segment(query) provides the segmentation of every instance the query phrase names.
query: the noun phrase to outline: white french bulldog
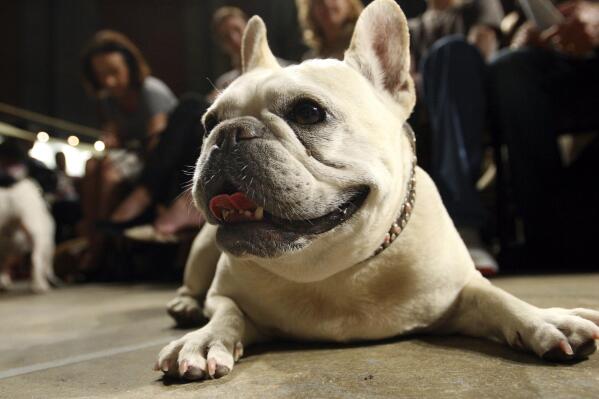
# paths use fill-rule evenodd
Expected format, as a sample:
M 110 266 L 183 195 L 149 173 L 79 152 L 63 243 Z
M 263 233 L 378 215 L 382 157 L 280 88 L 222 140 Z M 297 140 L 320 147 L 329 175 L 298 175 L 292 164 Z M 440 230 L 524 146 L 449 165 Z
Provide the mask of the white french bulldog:
M 278 338 L 342 342 L 379 339 L 415 333 L 462 334 L 499 340 L 551 360 L 582 359 L 595 351 L 595 339 L 599 339 L 599 312 L 586 309 L 536 308 L 491 285 L 477 272 L 429 176 L 415 165 L 413 138 L 406 121 L 414 106 L 415 94 L 409 71 L 409 38 L 405 16 L 393 0 L 376 0 L 362 12 L 344 60 L 313 60 L 281 69 L 267 45 L 265 28 L 261 19 L 253 16 L 245 31 L 242 51 L 243 75 L 221 94 L 204 117 L 206 135 L 194 178 L 193 197 L 209 223 L 195 239 L 178 297 L 169 304 L 169 313 L 182 324 L 199 321 L 204 297 L 203 314 L 210 319 L 205 326 L 168 344 L 159 352 L 156 368 L 169 376 L 192 380 L 228 375 L 246 345 Z
M 7 289 L 11 284 L 10 271 L 4 267 L 4 262 L 8 256 L 13 255 L 21 256 L 30 253 L 32 266 L 31 281 L 33 291 L 39 293 L 47 292 L 50 288 L 49 281 L 58 282 L 53 270 L 54 242 L 55 223 L 42 196 L 40 187 L 29 178 L 23 178 L 9 187 L 0 187 L 0 289 Z

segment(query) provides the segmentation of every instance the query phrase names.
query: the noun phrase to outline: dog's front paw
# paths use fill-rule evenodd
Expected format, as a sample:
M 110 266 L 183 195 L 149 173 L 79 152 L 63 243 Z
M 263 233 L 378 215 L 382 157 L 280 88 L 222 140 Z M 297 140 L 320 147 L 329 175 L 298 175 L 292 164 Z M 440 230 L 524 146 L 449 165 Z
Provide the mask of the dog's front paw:
M 190 333 L 177 340 L 171 342 L 160 351 L 154 370 L 160 370 L 169 377 L 182 378 L 188 380 L 199 380 L 207 378 L 218 378 L 229 374 L 233 368 L 234 363 L 242 356 L 243 348 L 242 343 L 225 336 L 214 333 L 210 328 L 206 327 Z
M 201 308 L 198 300 L 191 296 L 185 295 L 179 295 L 170 301 L 167 305 L 167 312 L 176 322 L 179 327 L 188 327 L 197 326 L 202 323 L 203 319 Z
M 45 278 L 40 278 L 32 282 L 31 288 L 34 293 L 38 294 L 42 294 L 47 292 L 51 290 L 51 286 Z
M 596 351 L 595 339 L 599 339 L 599 312 L 593 310 L 580 308 L 574 309 L 550 308 L 552 309 L 540 309 L 540 313 L 533 322 L 521 331 L 516 331 L 515 335 L 511 344 L 517 347 L 528 347 L 545 360 L 558 361 L 565 361 L 583 359 Z
M 9 273 L 7 272 L 0 272 L 0 291 L 4 291 L 9 289 L 8 288 L 12 285 L 12 279 Z

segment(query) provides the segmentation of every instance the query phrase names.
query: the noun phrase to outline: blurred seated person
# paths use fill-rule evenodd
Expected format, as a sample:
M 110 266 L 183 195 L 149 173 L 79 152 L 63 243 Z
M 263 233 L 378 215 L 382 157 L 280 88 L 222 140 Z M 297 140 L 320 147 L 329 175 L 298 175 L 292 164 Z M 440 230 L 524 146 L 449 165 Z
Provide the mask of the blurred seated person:
M 344 53 L 349 45 L 357 19 L 364 7 L 360 0 L 296 0 L 300 27 L 303 33 L 304 42 L 310 49 L 302 56 L 303 60 L 315 58 L 330 58 L 343 59 Z
M 427 7 L 425 12 L 419 16 L 409 20 L 409 26 L 411 38 L 412 66 L 417 70 L 423 57 L 427 54 L 435 42 L 444 37 L 452 35 L 461 35 L 477 47 L 486 60 L 495 53 L 498 47 L 499 39 L 496 34 L 504 14 L 500 0 L 427 0 Z
M 153 224 L 157 236 L 167 238 L 189 227 L 198 227 L 202 222 L 202 218 L 193 205 L 189 190 L 182 191 L 181 186 L 189 184 L 194 166 L 199 154 L 202 139 L 201 124 L 201 117 L 209 105 L 219 93 L 241 74 L 241 43 L 247 20 L 246 14 L 237 7 L 225 6 L 217 9 L 213 15 L 211 28 L 214 39 L 224 53 L 228 56 L 232 69 L 222 75 L 216 80 L 213 91 L 204 99 L 196 95 L 188 95 L 175 110 L 169 118 L 168 125 L 157 148 L 156 155 L 143 172 L 140 183 L 124 201 L 117 208 L 110 219 L 114 222 L 124 223 L 136 217 L 153 204 L 166 204 L 172 199 L 170 206 L 161 212 Z M 174 185 L 180 189 L 164 189 Z M 148 229 L 140 230 L 145 235 Z M 159 193 L 162 188 L 163 194 Z
M 492 126 L 508 150 L 510 173 L 517 209 L 523 220 L 527 247 L 532 250 L 535 262 L 531 266 L 545 266 L 549 263 L 559 263 L 571 266 L 577 257 L 585 257 L 596 268 L 597 264 L 593 249 L 596 244 L 596 224 L 599 220 L 597 204 L 599 200 L 597 155 L 584 158 L 583 168 L 564 167 L 558 149 L 557 138 L 559 134 L 599 130 L 599 114 L 596 109 L 599 102 L 599 1 L 565 1 L 559 5 L 564 18 L 562 22 L 541 31 L 532 23 L 526 23 L 514 37 L 513 48 L 503 52 L 491 63 L 489 71 L 489 99 Z M 589 150 L 598 148 L 597 134 Z
M 214 85 L 215 90 L 209 94 L 208 98 L 211 103 L 214 100 L 219 92 L 223 90 L 233 82 L 241 73 L 241 47 L 243 34 L 248 20 L 247 16 L 240 8 L 231 6 L 225 6 L 217 9 L 214 13 L 212 18 L 211 29 L 213 38 L 216 43 L 229 59 L 231 69 L 217 78 Z
M 95 99 L 105 134 L 102 138 L 107 148 L 107 155 L 103 157 L 94 157 L 87 162 L 85 175 L 82 184 L 82 202 L 84 235 L 93 236 L 96 222 L 108 218 L 124 194 L 125 186 L 130 186 L 138 180 L 143 167 L 145 158 L 157 143 L 159 135 L 166 126 L 168 113 L 176 106 L 177 100 L 168 87 L 161 81 L 150 75 L 150 69 L 139 49 L 126 36 L 114 31 L 104 30 L 96 33 L 86 45 L 81 56 L 81 66 L 84 85 Z
M 412 67 L 418 89 L 421 105 L 425 108 L 430 130 L 430 160 L 429 171 L 439 190 L 447 209 L 466 244 L 477 268 L 486 275 L 498 273 L 497 263 L 484 246 L 480 238 L 480 231 L 488 219 L 487 211 L 483 205 L 476 187 L 476 183 L 481 173 L 481 164 L 483 156 L 483 140 L 486 118 L 486 96 L 485 89 L 486 60 L 493 56 L 500 42 L 498 34 L 503 12 L 500 0 L 428 0 L 426 13 L 409 21 L 412 49 Z
M 208 101 L 213 102 L 217 95 L 234 81 L 241 73 L 241 47 L 243 34 L 248 21 L 248 17 L 240 8 L 231 6 L 224 6 L 219 8 L 214 12 L 211 25 L 212 35 L 219 48 L 226 54 L 229 59 L 231 69 L 218 77 L 215 82 L 214 89 L 208 96 Z M 281 65 L 287 65 L 287 61 L 277 58 Z
M 208 106 L 207 102 L 201 95 L 185 94 L 181 98 L 179 103 L 168 116 L 167 125 L 160 135 L 157 145 L 147 157 L 138 182 L 132 191 L 118 206 L 111 216 L 112 226 L 127 228 L 140 224 L 140 216 L 149 211 L 157 216 L 150 225 L 146 225 L 146 239 L 161 241 L 165 239 L 176 240 L 176 235 L 184 230 L 200 228 L 203 223 L 203 219 L 200 213 L 192 204 L 190 186 L 194 168 L 201 149 L 203 133 L 201 122 L 201 118 Z

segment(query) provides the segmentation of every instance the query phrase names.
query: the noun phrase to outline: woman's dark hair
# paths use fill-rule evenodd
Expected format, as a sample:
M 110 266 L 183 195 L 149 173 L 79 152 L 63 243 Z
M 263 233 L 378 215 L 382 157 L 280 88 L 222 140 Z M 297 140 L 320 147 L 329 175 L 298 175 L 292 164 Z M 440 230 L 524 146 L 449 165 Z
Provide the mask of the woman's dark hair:
M 118 32 L 110 30 L 103 30 L 96 33 L 85 46 L 81 54 L 81 63 L 83 83 L 91 93 L 96 94 L 102 89 L 102 85 L 97 81 L 92 64 L 92 58 L 97 55 L 116 52 L 122 55 L 128 68 L 131 87 L 138 89 L 142 86 L 144 79 L 150 75 L 150 68 L 140 51 L 126 36 Z

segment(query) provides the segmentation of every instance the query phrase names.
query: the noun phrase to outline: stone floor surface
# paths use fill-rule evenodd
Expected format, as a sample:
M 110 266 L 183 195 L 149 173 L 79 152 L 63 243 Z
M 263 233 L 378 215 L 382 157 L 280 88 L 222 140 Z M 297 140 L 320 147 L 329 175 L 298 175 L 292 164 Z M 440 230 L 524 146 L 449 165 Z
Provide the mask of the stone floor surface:
M 168 341 L 183 334 L 186 330 L 176 330 L 164 309 L 165 303 L 173 296 L 175 287 L 140 285 L 86 285 L 60 289 L 43 296 L 35 296 L 20 288 L 0 295 L 0 398 L 271 398 L 577 398 L 599 398 L 599 354 L 577 364 L 558 365 L 544 362 L 531 355 L 483 340 L 460 337 L 431 337 L 421 336 L 352 346 L 285 344 L 275 344 L 251 348 L 229 376 L 221 379 L 185 384 L 165 381 L 152 368 L 157 352 Z M 496 278 L 493 283 L 538 306 L 588 307 L 599 309 L 599 274 Z

